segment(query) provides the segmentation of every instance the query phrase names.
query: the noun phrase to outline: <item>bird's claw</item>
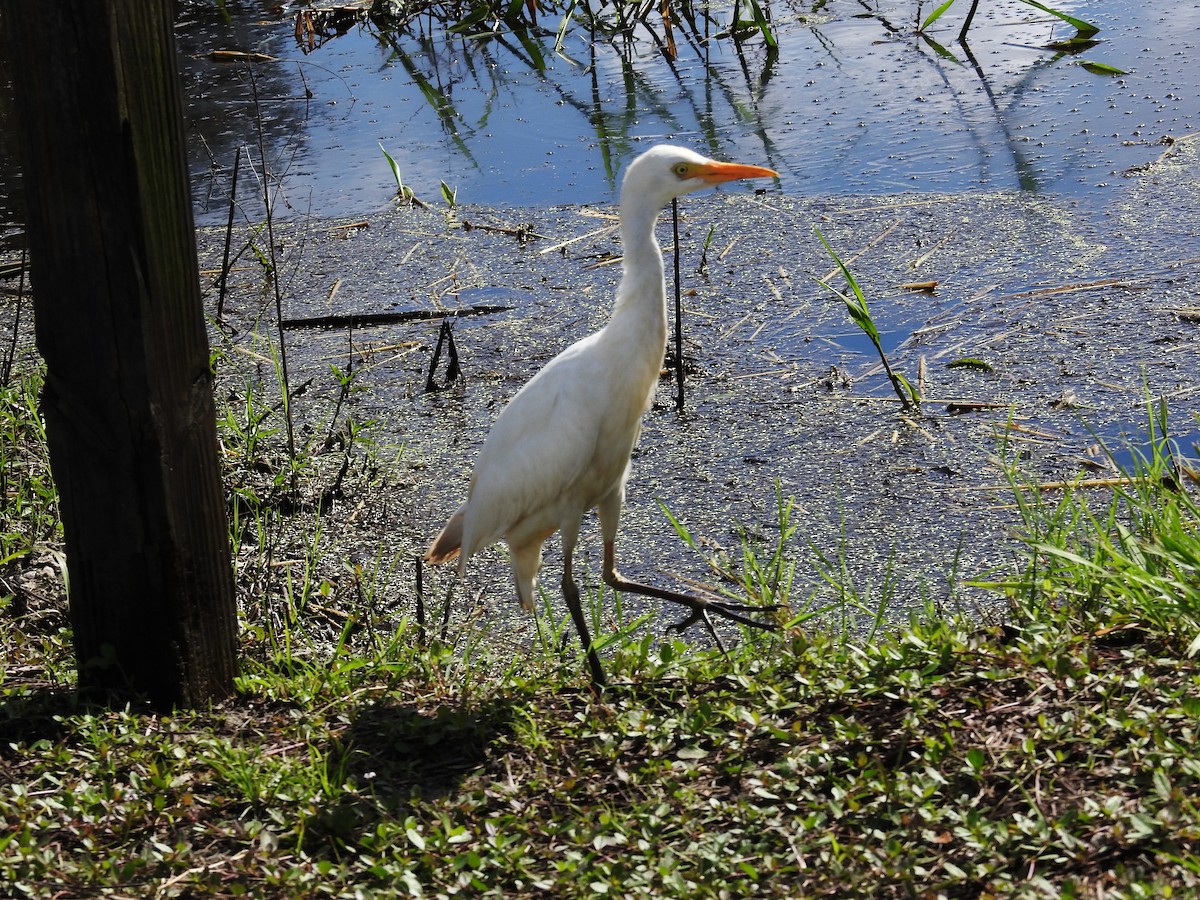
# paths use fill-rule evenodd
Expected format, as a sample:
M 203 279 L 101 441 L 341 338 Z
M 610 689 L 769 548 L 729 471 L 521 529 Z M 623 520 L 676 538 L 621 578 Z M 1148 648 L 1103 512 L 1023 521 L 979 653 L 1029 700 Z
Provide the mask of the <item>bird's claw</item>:
M 711 634 L 716 635 L 710 613 L 745 626 L 772 631 L 779 629 L 779 625 L 773 621 L 762 621 L 745 614 L 774 612 L 782 608 L 781 604 L 755 605 L 727 602 L 659 588 L 627 580 L 614 572 L 606 579 L 613 589 L 657 598 L 690 607 L 691 613 L 678 622 L 668 626 L 669 630 L 679 633 L 700 621 L 704 622 Z
M 680 633 L 689 628 L 697 622 L 706 617 L 706 612 L 703 607 L 695 607 L 688 616 L 678 621 L 667 626 L 667 630 Z
M 669 626 L 669 630 L 680 633 L 701 620 L 713 631 L 709 612 L 714 613 L 724 618 L 742 625 L 770 631 L 779 630 L 779 625 L 773 621 L 764 621 L 752 618 L 742 613 L 767 613 L 779 610 L 781 605 L 777 604 L 758 606 L 743 604 L 735 604 L 709 600 L 680 593 L 676 598 L 666 598 L 692 607 L 692 612 L 683 619 Z

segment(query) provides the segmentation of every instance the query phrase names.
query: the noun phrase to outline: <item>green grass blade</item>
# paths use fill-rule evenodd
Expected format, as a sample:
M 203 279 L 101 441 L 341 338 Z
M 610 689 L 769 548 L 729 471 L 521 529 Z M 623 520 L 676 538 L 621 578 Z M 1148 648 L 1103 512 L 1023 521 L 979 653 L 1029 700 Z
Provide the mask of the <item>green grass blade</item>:
M 409 188 L 404 184 L 399 164 L 384 147 L 380 142 L 379 146 L 389 166 L 395 180 L 397 188 L 396 195 L 402 198 L 407 199 L 412 196 Z
M 835 263 L 853 293 L 852 299 L 823 281 L 818 282 L 842 298 L 852 319 L 858 327 L 866 333 L 877 346 L 879 342 L 879 334 L 870 315 L 865 296 L 854 275 L 817 228 L 813 229 Z
M 1110 65 L 1091 61 L 1080 61 L 1079 65 L 1087 71 L 1093 74 L 1112 76 L 1121 76 L 1127 74 L 1126 71 Z
M 1021 0 L 1025 3 L 1061 19 L 1067 22 L 1077 29 L 1080 36 L 1087 37 L 1096 34 L 1100 29 L 1096 26 L 1072 16 L 1060 10 L 1055 9 L 1035 0 Z
M 919 30 L 924 31 L 945 13 L 953 4 L 956 0 L 947 0 L 936 8 L 920 25 Z
M 696 545 L 686 526 L 676 518 L 662 501 L 658 501 L 659 505 L 661 509 L 672 525 L 682 542 L 690 548 L 696 549 Z
M 761 34 L 767 46 L 773 49 L 778 49 L 778 43 L 773 33 L 770 22 L 758 1 L 759 0 L 749 0 L 754 26 Z
M 562 54 L 566 35 L 569 30 L 574 19 L 574 14 L 578 4 L 578 0 L 572 0 L 567 4 L 555 34 L 554 52 Z

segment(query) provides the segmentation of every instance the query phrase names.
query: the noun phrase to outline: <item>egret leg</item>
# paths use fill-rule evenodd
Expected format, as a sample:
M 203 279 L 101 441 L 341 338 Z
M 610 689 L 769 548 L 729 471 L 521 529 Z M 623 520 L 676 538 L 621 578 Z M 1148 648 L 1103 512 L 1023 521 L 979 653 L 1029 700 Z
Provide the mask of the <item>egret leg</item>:
M 562 582 L 563 596 L 585 651 L 591 674 L 593 688 L 600 689 L 606 686 L 606 678 L 598 655 L 593 646 L 581 604 L 579 588 L 573 577 L 572 559 L 577 536 L 577 529 L 566 527 L 561 529 L 564 561 L 564 572 Z
M 601 689 L 607 685 L 606 678 L 599 657 L 592 645 L 592 641 L 582 609 L 578 585 L 571 576 L 568 568 L 568 574 L 564 574 L 562 585 L 563 595 L 582 643 L 585 649 L 593 686 Z

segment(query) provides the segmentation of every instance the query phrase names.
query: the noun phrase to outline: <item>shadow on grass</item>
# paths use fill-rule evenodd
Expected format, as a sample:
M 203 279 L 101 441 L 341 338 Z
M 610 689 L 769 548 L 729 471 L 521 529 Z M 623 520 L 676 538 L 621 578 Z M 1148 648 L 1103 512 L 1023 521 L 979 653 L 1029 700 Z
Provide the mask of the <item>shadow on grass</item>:
M 330 782 L 355 782 L 361 789 L 342 793 L 339 801 L 317 812 L 305 827 L 306 850 L 357 844 L 383 820 L 405 819 L 420 801 L 442 797 L 460 790 L 464 781 L 494 760 L 493 746 L 512 732 L 513 700 L 491 700 L 476 707 L 443 705 L 431 710 L 422 710 L 391 701 L 361 707 L 349 727 L 330 749 L 326 761 Z
M 103 705 L 90 700 L 78 692 L 74 685 L 54 684 L 39 680 L 23 683 L 9 674 L 5 680 L 0 698 L 0 759 L 19 755 L 18 747 L 32 745 L 42 741 L 57 742 L 70 729 L 69 718 L 80 714 L 105 709 Z

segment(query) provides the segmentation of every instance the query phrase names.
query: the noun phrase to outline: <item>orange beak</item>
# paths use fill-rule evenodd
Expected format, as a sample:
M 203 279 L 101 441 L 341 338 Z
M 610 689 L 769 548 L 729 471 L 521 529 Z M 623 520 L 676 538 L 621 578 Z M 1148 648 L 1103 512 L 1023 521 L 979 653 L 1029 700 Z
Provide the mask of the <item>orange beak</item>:
M 780 174 L 769 168 L 752 165 L 711 161 L 706 163 L 693 166 L 689 175 L 702 181 L 706 184 L 713 185 L 734 180 L 769 177 L 778 178 Z

